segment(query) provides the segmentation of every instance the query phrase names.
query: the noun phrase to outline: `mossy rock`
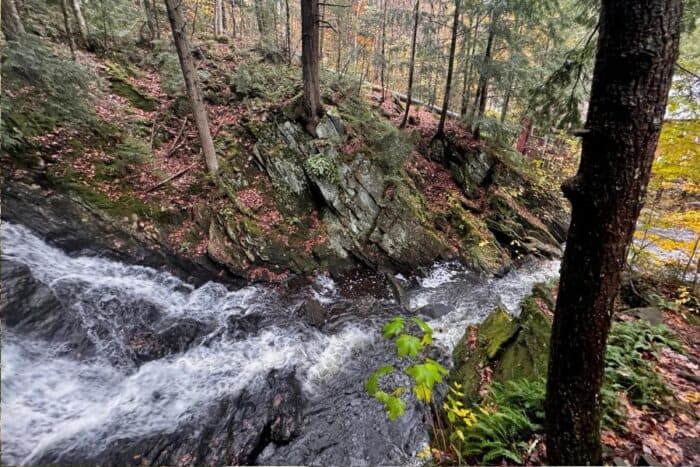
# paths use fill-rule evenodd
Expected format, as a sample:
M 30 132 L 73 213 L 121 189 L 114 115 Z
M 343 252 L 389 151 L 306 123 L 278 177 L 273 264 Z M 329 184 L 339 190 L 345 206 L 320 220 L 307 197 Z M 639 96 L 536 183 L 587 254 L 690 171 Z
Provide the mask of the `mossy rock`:
M 463 403 L 468 404 L 478 402 L 482 375 L 486 367 L 492 368 L 492 381 L 503 382 L 514 379 L 522 379 L 535 380 L 546 376 L 549 351 L 549 344 L 552 322 L 550 305 L 552 301 L 550 291 L 543 285 L 536 285 L 533 293 L 524 300 L 520 316 L 514 317 L 501 307 L 495 308 L 489 316 L 479 326 L 470 326 L 453 351 L 453 360 L 454 364 L 448 380 L 462 384 L 464 394 Z M 541 298 L 541 294 L 547 294 L 547 300 Z

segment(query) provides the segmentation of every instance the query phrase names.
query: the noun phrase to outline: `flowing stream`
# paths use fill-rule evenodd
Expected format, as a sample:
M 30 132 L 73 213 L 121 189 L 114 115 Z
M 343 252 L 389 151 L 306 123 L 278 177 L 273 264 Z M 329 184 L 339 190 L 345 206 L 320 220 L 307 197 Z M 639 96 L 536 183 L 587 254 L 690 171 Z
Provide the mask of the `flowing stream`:
M 405 461 L 413 457 L 427 439 L 427 430 L 418 410 L 396 423 L 387 422 L 378 405 L 363 392 L 362 384 L 371 371 L 391 357 L 391 349 L 379 336 L 380 325 L 396 312 L 389 293 L 347 296 L 331 278 L 319 274 L 312 283 L 291 291 L 279 286 L 253 285 L 231 291 L 223 285 L 211 282 L 196 288 L 164 272 L 88 256 L 71 257 L 42 241 L 21 225 L 2 224 L 2 259 L 26 266 L 36 280 L 51 289 L 74 326 L 46 338 L 28 324 L 20 329 L 2 324 L 2 463 L 31 464 L 48 460 L 101 459 L 96 454 L 125 442 L 173 432 L 205 415 L 217 401 L 245 392 L 252 396 L 265 392 L 271 370 L 291 370 L 302 391 L 303 419 L 299 433 L 289 442 L 262 445 L 254 460 L 263 463 L 313 463 L 358 464 Z M 408 295 L 411 310 L 436 303 L 448 305 L 452 311 L 432 321 L 437 344 L 446 356 L 469 324 L 482 320 L 499 303 L 514 312 L 533 284 L 557 275 L 558 261 L 533 261 L 499 279 L 486 280 L 452 263 L 435 265 L 426 277 L 411 282 Z M 326 324 L 318 328 L 304 319 L 299 310 L 310 296 L 330 310 Z M 178 345 L 149 351 L 152 336 L 167 336 Z

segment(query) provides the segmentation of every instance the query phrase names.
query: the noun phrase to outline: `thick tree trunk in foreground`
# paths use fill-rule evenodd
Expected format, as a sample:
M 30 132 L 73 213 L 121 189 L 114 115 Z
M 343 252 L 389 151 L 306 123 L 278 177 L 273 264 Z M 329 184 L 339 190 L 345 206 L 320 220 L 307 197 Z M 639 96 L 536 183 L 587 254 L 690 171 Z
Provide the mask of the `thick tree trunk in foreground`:
M 181 3 L 180 0 L 165 0 L 166 6 L 176 48 L 181 66 L 184 79 L 190 99 L 195 120 L 198 129 L 202 150 L 207 168 L 210 173 L 215 174 L 218 169 L 218 163 L 211 134 L 209 128 L 208 118 L 199 89 L 194 62 L 186 36 L 186 28 L 179 9 Z
M 322 113 L 320 98 L 320 74 L 319 51 L 319 11 L 318 0 L 301 0 L 302 38 L 302 60 L 303 82 L 302 116 L 307 132 L 315 136 L 315 129 Z
M 22 23 L 14 0 L 2 0 L 1 4 L 2 14 L 1 12 L 2 20 L 2 29 L 6 39 L 9 40 L 17 40 L 26 33 Z
M 577 175 L 561 187 L 573 207 L 572 220 L 561 270 L 560 284 L 552 332 L 546 406 L 547 444 L 548 461 L 554 465 L 601 464 L 600 424 L 601 420 L 600 390 L 604 372 L 606 340 L 611 323 L 614 299 L 618 291 L 620 275 L 644 197 L 665 110 L 674 64 L 677 59 L 682 0 L 659 0 L 635 1 L 603 0 L 600 21 L 600 33 L 580 167 Z
M 459 21 L 460 9 L 460 0 L 455 0 L 455 7 L 452 32 L 449 57 L 448 68 L 442 111 L 435 138 L 443 137 L 444 132 L 444 127 L 449 105 L 454 64 Z
M 409 67 L 408 86 L 405 112 L 399 128 L 405 128 L 409 114 L 411 103 L 415 62 L 416 44 L 417 32 L 420 15 L 420 0 L 416 0 L 414 11 L 414 21 L 412 34 L 411 53 Z

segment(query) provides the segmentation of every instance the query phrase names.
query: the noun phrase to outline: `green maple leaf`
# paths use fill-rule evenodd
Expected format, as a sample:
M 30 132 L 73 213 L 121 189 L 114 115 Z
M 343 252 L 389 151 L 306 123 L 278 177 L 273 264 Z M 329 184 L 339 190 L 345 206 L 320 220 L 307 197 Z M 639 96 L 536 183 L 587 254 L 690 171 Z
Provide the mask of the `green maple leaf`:
M 369 395 L 374 396 L 378 393 L 378 386 L 379 380 L 382 376 L 390 373 L 394 371 L 394 367 L 390 365 L 386 365 L 376 370 L 368 379 L 365 385 L 365 387 Z
M 443 379 L 442 376 L 448 373 L 446 369 L 436 361 L 427 358 L 423 364 L 416 364 L 407 368 L 405 372 L 415 380 L 414 392 L 419 400 L 430 401 L 432 393 L 432 389 L 435 383 L 442 383 Z
M 405 402 L 401 399 L 397 397 L 389 396 L 384 403 L 388 416 L 388 418 L 393 421 L 397 419 L 400 416 L 404 415 L 405 411 Z
M 397 355 L 400 357 L 407 355 L 409 355 L 414 358 L 417 356 L 418 352 L 422 349 L 423 345 L 421 342 L 421 340 L 414 336 L 407 334 L 403 334 L 395 340 L 397 351 Z
M 415 317 L 411 320 L 424 332 L 423 337 L 420 342 L 424 345 L 432 344 L 432 337 L 433 331 L 431 327 L 424 321 Z
M 396 317 L 391 320 L 385 325 L 384 325 L 382 329 L 383 335 L 387 339 L 400 334 L 404 327 L 405 323 L 404 318 L 400 317 Z

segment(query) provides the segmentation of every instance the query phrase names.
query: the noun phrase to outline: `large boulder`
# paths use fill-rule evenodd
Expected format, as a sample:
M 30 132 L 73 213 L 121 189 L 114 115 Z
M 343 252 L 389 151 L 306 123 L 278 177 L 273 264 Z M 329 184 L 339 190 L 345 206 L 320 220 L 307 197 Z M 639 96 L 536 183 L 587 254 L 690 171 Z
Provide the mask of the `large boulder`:
M 546 376 L 552 318 L 553 303 L 550 289 L 540 284 L 535 286 L 532 294 L 525 299 L 518 316 L 513 316 L 501 307 L 494 309 L 484 322 L 477 326 L 470 326 L 453 351 L 453 366 L 448 379 L 463 384 L 464 403 L 472 403 L 478 400 L 483 386 L 492 380 L 502 382 L 513 379 L 523 378 L 533 380 Z

